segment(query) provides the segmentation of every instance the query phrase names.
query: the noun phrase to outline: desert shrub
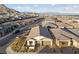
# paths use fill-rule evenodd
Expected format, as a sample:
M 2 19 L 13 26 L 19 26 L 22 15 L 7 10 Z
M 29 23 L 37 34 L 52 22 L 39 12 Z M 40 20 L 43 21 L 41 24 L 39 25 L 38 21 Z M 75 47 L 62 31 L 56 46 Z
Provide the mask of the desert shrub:
M 20 51 L 21 52 L 27 52 L 27 48 L 26 47 L 22 47 Z
M 25 37 L 22 37 L 17 39 L 12 43 L 11 47 L 13 50 L 18 52 L 20 50 L 24 43 L 25 39 Z

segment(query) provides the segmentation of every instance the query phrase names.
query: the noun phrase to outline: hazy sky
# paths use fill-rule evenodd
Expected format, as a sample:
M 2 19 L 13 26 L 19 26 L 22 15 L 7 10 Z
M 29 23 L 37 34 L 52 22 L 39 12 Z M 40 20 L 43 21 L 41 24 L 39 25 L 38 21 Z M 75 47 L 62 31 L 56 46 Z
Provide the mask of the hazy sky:
M 18 11 L 25 12 L 53 12 L 66 13 L 79 13 L 79 4 L 5 4 L 7 7 L 12 8 Z

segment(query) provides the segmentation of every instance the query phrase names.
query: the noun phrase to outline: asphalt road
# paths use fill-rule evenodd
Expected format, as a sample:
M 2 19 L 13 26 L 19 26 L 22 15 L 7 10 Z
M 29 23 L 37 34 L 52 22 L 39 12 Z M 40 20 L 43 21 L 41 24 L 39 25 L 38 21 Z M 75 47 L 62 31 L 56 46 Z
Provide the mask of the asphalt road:
M 1 40 L 1 41 L 0 45 L 1 43 L 0 50 L 0 54 L 6 54 L 6 48 L 13 42 L 15 37 L 24 33 L 24 31 L 25 31 L 27 30 L 22 30 L 22 31 L 16 34 L 11 35 L 9 36 L 5 39 Z

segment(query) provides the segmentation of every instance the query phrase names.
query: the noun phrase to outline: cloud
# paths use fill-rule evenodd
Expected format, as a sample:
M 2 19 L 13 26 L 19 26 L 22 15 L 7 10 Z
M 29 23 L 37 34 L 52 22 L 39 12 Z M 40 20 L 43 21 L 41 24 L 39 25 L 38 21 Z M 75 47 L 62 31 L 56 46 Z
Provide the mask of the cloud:
M 14 8 L 19 9 L 25 9 L 28 8 L 26 9 L 31 9 L 31 7 L 27 6 L 18 6 Z
M 65 6 L 62 12 L 67 13 L 79 13 L 79 6 L 68 6 L 70 7 L 66 6 L 66 8 Z
M 32 10 L 32 7 L 28 6 L 18 6 L 13 9 L 15 9 L 19 11 L 28 11 Z
M 39 5 L 35 5 L 37 4 L 33 5 L 35 7 L 39 7 Z
M 27 12 L 25 11 L 32 12 L 55 12 L 68 13 L 79 13 L 79 5 L 66 5 L 60 4 L 62 5 L 56 4 L 43 4 L 45 5 L 41 4 L 43 5 L 39 4 L 29 4 L 25 5 L 19 5 L 13 6 L 11 7 L 18 11 Z
M 23 6 L 17 6 L 13 8 L 19 11 L 25 11 L 34 12 L 38 10 L 39 12 L 40 8 L 39 10 L 39 5 L 33 4 L 35 5 L 29 6 L 31 5 L 27 6 L 29 5 L 25 6 L 27 5 Z

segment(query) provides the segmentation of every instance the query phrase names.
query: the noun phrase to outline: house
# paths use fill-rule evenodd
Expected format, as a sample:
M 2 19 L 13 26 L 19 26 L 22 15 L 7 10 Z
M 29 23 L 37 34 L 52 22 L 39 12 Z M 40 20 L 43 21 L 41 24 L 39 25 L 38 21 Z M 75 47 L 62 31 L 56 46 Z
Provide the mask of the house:
M 55 24 L 56 20 L 55 18 L 51 18 L 47 17 L 46 19 L 42 21 L 42 26 L 45 27 L 55 28 L 59 27 Z
M 51 31 L 54 35 L 56 39 L 56 42 L 57 46 L 62 47 L 66 47 L 73 46 L 77 48 L 79 48 L 79 39 L 78 35 L 75 35 L 79 33 L 78 29 L 73 29 L 75 30 L 71 29 L 66 30 L 68 29 L 51 29 Z M 76 34 L 74 34 L 75 31 Z M 78 32 L 77 33 L 77 31 L 78 31 Z
M 74 27 L 72 28 L 79 28 L 79 23 L 75 21 L 73 21 L 68 24 L 70 24 Z
M 58 28 L 65 28 L 63 27 L 69 28 L 73 28 L 73 25 L 72 25 L 68 23 L 57 22 L 56 24 L 58 25 Z
M 37 27 L 33 27 L 30 32 L 26 40 L 27 44 L 26 46 L 30 49 L 35 49 L 37 45 L 38 46 L 48 46 L 52 47 L 53 40 L 47 28 L 44 28 L 40 26 L 35 26 Z
M 63 35 L 62 34 L 61 29 L 51 29 L 52 34 L 55 36 L 56 44 L 58 47 L 65 47 L 70 46 L 70 38 L 66 37 Z
M 79 48 L 79 29 L 67 29 L 69 30 L 73 33 L 72 34 L 76 35 L 71 37 L 74 39 L 72 39 L 73 43 L 73 46 L 77 48 Z
M 79 23 L 79 17 L 75 17 L 71 20 L 74 21 L 75 21 Z

